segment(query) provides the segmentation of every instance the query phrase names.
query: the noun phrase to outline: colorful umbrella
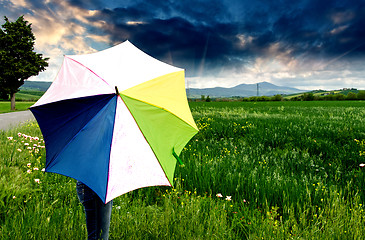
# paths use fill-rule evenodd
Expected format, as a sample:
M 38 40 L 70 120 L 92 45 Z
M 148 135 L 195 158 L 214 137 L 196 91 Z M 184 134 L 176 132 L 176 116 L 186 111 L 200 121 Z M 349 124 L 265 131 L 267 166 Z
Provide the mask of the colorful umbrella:
M 65 56 L 60 71 L 49 89 L 30 109 L 37 120 L 45 140 L 46 150 L 46 172 L 52 172 L 68 176 L 83 182 L 96 192 L 105 203 L 122 194 L 143 187 L 165 185 L 172 186 L 176 160 L 186 144 L 198 131 L 188 105 L 185 88 L 184 70 L 159 61 L 146 54 L 127 41 L 114 47 L 98 52 L 90 54 Z

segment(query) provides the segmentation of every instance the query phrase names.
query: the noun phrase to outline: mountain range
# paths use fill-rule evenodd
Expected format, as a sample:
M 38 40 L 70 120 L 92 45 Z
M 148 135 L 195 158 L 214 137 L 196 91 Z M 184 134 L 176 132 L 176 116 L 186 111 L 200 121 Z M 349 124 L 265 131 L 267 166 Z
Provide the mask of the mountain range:
M 211 88 L 201 88 L 203 89 L 193 88 L 187 89 L 187 93 L 189 98 L 199 98 L 203 95 L 213 97 L 239 97 L 262 96 L 272 96 L 278 94 L 290 94 L 306 92 L 306 91 L 295 88 L 278 86 L 267 82 L 261 82 L 254 84 L 241 84 L 234 87 L 228 88 L 219 87 Z
M 256 84 L 241 84 L 234 87 L 228 88 L 221 87 L 209 88 L 201 88 L 203 89 L 195 88 L 191 88 L 187 89 L 187 94 L 189 98 L 199 98 L 203 95 L 205 96 L 209 96 L 214 98 L 219 97 L 236 97 L 265 96 L 272 96 L 278 94 L 288 94 L 301 93 L 306 91 L 295 88 L 278 86 L 267 82 L 261 82 Z M 52 82 L 32 81 L 25 81 L 25 82 L 21 89 L 25 90 L 29 90 L 46 91 L 50 86 Z

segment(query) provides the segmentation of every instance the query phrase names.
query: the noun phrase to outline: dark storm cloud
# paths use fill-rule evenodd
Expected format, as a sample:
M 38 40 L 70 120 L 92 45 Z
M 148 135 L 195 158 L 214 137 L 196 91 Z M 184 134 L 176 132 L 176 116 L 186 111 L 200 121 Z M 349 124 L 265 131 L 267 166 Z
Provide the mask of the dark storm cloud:
M 268 48 L 275 43 L 280 43 L 279 50 L 289 50 L 293 58 L 305 54 L 311 58 L 331 58 L 342 54 L 344 58 L 365 55 L 365 37 L 363 24 L 365 20 L 365 6 L 357 1 L 302 1 L 296 2 L 288 1 L 274 2 L 270 1 L 251 4 L 247 2 L 237 2 L 237 8 L 225 6 L 222 1 L 196 1 L 193 6 L 181 1 L 159 1 L 155 0 L 135 4 L 130 6 L 103 10 L 101 15 L 93 18 L 101 18 L 107 21 L 110 26 L 102 31 L 112 37 L 113 42 L 120 42 L 128 39 L 134 43 L 143 50 L 158 58 L 184 67 L 188 67 L 196 71 L 200 68 L 203 60 L 207 69 L 212 69 L 218 66 L 234 66 L 266 53 Z M 252 36 L 252 41 L 240 47 L 239 35 Z M 142 22 L 141 24 L 129 25 L 128 21 Z
M 193 63 L 199 64 L 202 59 L 213 65 L 223 64 L 229 61 L 229 57 L 234 55 L 232 43 L 234 39 L 234 30 L 228 29 L 232 26 L 228 24 L 217 24 L 212 26 L 194 25 L 187 21 L 181 18 L 173 18 L 165 20 L 154 20 L 147 24 L 140 26 L 131 39 L 134 42 L 146 51 L 157 57 L 162 57 L 166 48 L 173 58 L 175 54 L 179 56 L 174 61 L 183 61 L 190 62 L 193 58 Z
M 206 63 L 208 68 L 212 69 L 217 66 L 221 65 L 230 65 L 234 64 L 233 57 L 236 53 L 232 44 L 235 40 L 237 32 L 237 28 L 234 24 L 224 23 L 212 23 L 191 21 L 181 17 L 170 17 L 165 19 L 157 18 L 141 7 L 137 8 L 129 7 L 131 8 L 118 8 L 111 10 L 104 10 L 101 15 L 109 23 L 110 28 L 102 30 L 106 33 L 111 36 L 114 43 L 120 42 L 128 39 L 144 51 L 161 60 L 186 68 L 192 69 L 191 73 L 197 71 L 201 66 L 202 58 Z M 140 22 L 141 23 L 132 24 L 128 21 Z M 101 16 L 95 16 L 95 20 L 100 18 Z M 194 15 L 196 13 L 191 13 L 190 16 Z
M 103 1 L 97 0 L 69 0 L 69 2 L 71 5 L 86 9 L 91 9 L 89 10 L 97 9 L 101 8 L 104 4 Z
M 199 0 L 201 1 L 194 1 L 189 4 L 185 1 L 171 1 L 169 5 L 174 9 L 173 13 L 174 12 L 182 17 L 184 17 L 189 21 L 195 23 L 207 25 L 212 24 L 219 22 L 231 22 L 233 17 L 231 13 L 227 11 L 227 6 L 223 1 L 217 0 L 205 1 Z
M 360 47 L 365 42 L 364 29 L 362 26 L 365 21 L 365 9 L 364 4 L 354 4 L 354 2 L 348 1 L 339 2 L 333 1 L 318 1 L 318 3 L 314 2 L 302 6 L 306 8 L 299 8 L 279 16 L 273 24 L 273 30 L 278 40 L 290 46 L 294 47 L 296 53 L 301 53 L 305 52 L 317 56 L 332 57 L 349 51 L 355 46 L 360 46 L 356 51 L 349 52 L 348 56 L 361 55 L 365 54 L 364 49 Z
M 340 59 L 344 61 L 365 56 L 365 6 L 364 1 L 352 0 L 347 1 L 339 0 L 305 0 L 299 1 L 279 0 L 245 1 L 239 0 L 183 1 L 161 0 L 139 1 L 126 0 L 122 3 L 117 1 L 89 0 L 72 0 L 67 3 L 80 9 L 99 10 L 97 14 L 88 17 L 90 25 L 75 18 L 68 21 L 85 26 L 91 34 L 103 36 L 107 35 L 111 40 L 110 45 L 129 40 L 144 51 L 159 59 L 181 67 L 189 69 L 188 75 L 195 76 L 205 70 L 214 74 L 213 69 L 228 68 L 237 69 L 255 61 L 256 57 L 274 58 L 278 54 L 283 53 L 287 54 L 288 59 L 295 58 L 303 62 L 309 62 L 313 60 Z M 36 9 L 46 8 L 45 2 L 34 0 L 28 2 Z M 48 3 L 47 7 L 52 6 L 53 11 L 57 11 L 57 3 Z M 102 28 L 90 23 L 105 21 Z M 272 50 L 272 45 L 276 45 L 276 51 Z
M 242 64 L 242 59 L 249 54 L 247 50 L 237 49 L 237 35 L 239 32 L 239 28 L 237 24 L 225 20 L 229 17 L 229 13 L 224 12 L 222 8 L 212 7 L 205 13 L 202 5 L 191 10 L 182 11 L 184 6 L 180 5 L 170 12 L 175 11 L 173 15 L 163 18 L 156 17 L 157 13 L 151 14 L 139 7 L 138 10 L 132 7 L 123 9 L 122 17 L 117 18 L 114 14 L 122 12 L 120 9 L 109 10 L 103 12 L 109 23 L 112 22 L 112 28 L 105 31 L 112 36 L 112 40 L 116 43 L 128 39 L 140 48 L 154 57 L 182 67 L 191 69 L 188 74 L 195 75 L 196 72 L 201 69 L 203 64 L 204 69 L 212 69 L 218 66 L 234 66 L 237 64 Z M 144 22 L 141 24 L 131 25 L 127 23 L 127 20 Z M 216 17 L 208 16 L 215 13 Z M 205 14 L 198 14 L 201 12 Z

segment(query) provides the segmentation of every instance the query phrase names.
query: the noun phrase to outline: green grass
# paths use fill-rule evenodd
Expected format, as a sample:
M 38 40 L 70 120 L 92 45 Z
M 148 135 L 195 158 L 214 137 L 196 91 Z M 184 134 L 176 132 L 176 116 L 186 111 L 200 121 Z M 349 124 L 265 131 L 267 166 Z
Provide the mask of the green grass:
M 17 111 L 21 111 L 25 110 L 29 107 L 34 104 L 34 102 L 38 101 L 39 99 L 44 93 L 43 91 L 33 90 L 20 90 L 20 91 L 16 93 L 15 97 L 16 103 L 16 109 Z M 0 113 L 3 113 L 10 112 L 10 101 L 0 101 Z
M 187 145 L 181 155 L 185 166 L 177 166 L 174 188 L 154 187 L 137 190 L 116 198 L 114 202 L 110 234 L 110 239 L 365 239 L 364 200 L 365 170 L 358 165 L 364 162 L 365 138 L 365 103 L 355 101 L 325 102 L 206 102 L 191 103 L 192 112 L 200 131 Z M 40 171 L 44 166 L 45 154 L 42 141 L 19 138 L 17 132 L 42 138 L 36 123 L 30 122 L 19 128 L 0 133 L 0 231 L 0 239 L 82 239 L 86 237 L 86 228 L 82 208 L 77 199 L 74 179 Z M 37 144 L 36 150 L 29 151 L 24 143 Z M 39 179 L 39 184 L 33 179 Z
M 34 104 L 34 102 L 16 102 L 16 111 L 23 111 L 28 109 L 28 108 Z M 0 100 L 0 113 L 4 113 L 11 112 L 11 105 L 10 101 L 1 102 Z

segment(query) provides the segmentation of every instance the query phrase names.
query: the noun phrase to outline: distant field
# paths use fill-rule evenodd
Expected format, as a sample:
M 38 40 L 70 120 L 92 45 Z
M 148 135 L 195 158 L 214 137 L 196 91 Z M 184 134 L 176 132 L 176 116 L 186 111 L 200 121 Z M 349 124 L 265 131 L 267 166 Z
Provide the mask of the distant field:
M 16 94 L 16 101 L 30 101 L 34 102 L 38 100 L 44 93 L 43 91 L 29 90 L 22 90 L 17 93 Z
M 339 94 L 347 95 L 350 92 L 357 94 L 359 93 L 359 90 L 349 89 L 347 90 L 338 90 L 328 91 L 322 90 L 310 91 L 306 93 L 311 93 L 315 96 L 319 96 L 318 97 L 327 95 L 332 94 L 332 95 Z M 289 99 L 297 97 L 299 97 L 305 93 L 296 93 L 298 94 L 292 94 L 286 95 L 285 94 L 284 99 Z
M 22 89 L 17 93 L 24 94 L 35 96 L 41 97 L 45 92 L 44 91 L 34 90 L 24 90 Z

